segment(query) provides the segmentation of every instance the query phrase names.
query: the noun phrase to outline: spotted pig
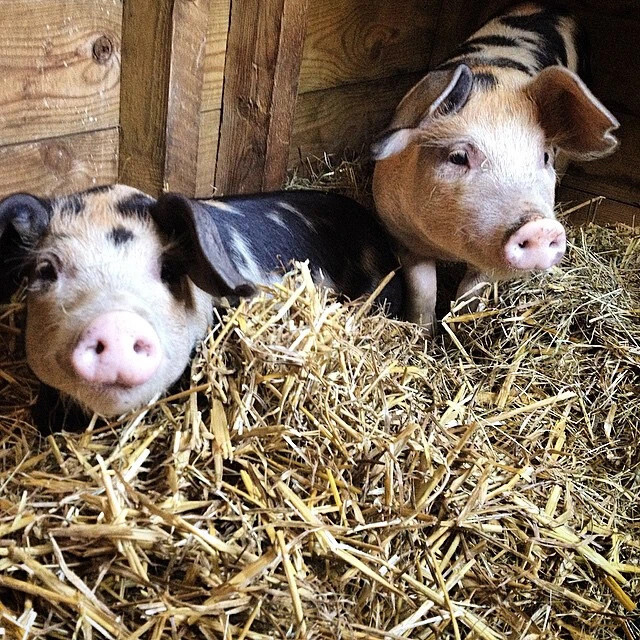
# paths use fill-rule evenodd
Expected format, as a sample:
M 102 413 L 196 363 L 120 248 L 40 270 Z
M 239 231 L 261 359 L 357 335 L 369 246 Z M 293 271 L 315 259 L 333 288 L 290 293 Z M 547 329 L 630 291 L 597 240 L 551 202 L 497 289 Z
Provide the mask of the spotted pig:
M 169 193 L 156 200 L 130 187 L 115 185 L 60 198 L 43 199 L 27 194 L 17 194 L 0 201 L 0 249 L 18 254 L 29 275 L 26 328 L 26 352 L 29 365 L 41 381 L 89 411 L 110 417 L 144 405 L 175 382 L 188 364 L 192 350 L 211 322 L 214 303 L 225 297 L 232 300 L 254 294 L 258 285 L 277 281 L 294 260 L 308 260 L 314 279 L 353 299 L 373 291 L 382 278 L 398 266 L 382 226 L 365 208 L 343 196 L 307 191 L 294 191 L 200 201 Z M 399 313 L 402 302 L 402 281 L 394 277 L 383 293 L 392 313 Z M 0 276 L 6 284 L 13 260 L 4 260 Z
M 408 92 L 398 106 L 389 127 L 372 146 L 375 160 L 374 193 L 377 211 L 400 246 L 409 289 L 410 318 L 429 325 L 433 320 L 437 286 L 435 264 L 438 259 L 466 263 L 468 269 L 457 292 L 462 297 L 480 281 L 509 278 L 535 270 L 546 270 L 560 262 L 566 250 L 565 230 L 554 216 L 555 161 L 558 156 L 583 161 L 602 157 L 613 152 L 618 142 L 611 132 L 619 126 L 617 120 L 595 97 L 576 73 L 579 65 L 578 28 L 573 18 L 565 13 L 530 3 L 522 4 L 489 21 Z

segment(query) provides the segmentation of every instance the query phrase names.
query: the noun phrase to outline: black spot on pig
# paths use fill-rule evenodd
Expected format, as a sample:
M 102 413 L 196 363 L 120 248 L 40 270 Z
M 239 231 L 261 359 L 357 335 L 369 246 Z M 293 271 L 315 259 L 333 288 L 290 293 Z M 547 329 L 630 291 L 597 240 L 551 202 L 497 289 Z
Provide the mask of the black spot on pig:
M 505 57 L 471 57 L 461 60 L 470 67 L 479 66 L 491 66 L 501 68 L 509 68 L 517 70 L 530 76 L 534 76 L 534 71 L 524 64 L 516 60 Z M 437 67 L 438 70 L 456 69 L 461 62 L 460 59 L 445 62 Z
M 466 41 L 456 49 L 452 57 L 459 58 L 463 56 L 480 53 L 487 47 L 491 46 L 504 47 L 520 47 L 521 43 L 518 39 L 500 35 L 488 35 L 486 36 L 479 36 Z
M 100 185 L 85 190 L 80 194 L 88 195 L 101 193 L 105 193 L 113 189 L 113 185 Z
M 511 37 L 500 35 L 489 35 L 485 36 L 480 36 L 472 38 L 466 41 L 465 45 L 499 46 L 506 47 L 519 47 L 520 43 L 518 39 Z
M 117 203 L 117 208 L 119 212 L 125 216 L 134 216 L 140 218 L 144 218 L 148 216 L 149 207 L 153 204 L 154 200 L 145 194 L 139 193 L 141 194 L 135 194 L 122 200 Z
M 93 187 L 84 191 L 66 196 L 60 197 L 57 201 L 61 212 L 68 213 L 76 215 L 84 211 L 87 205 L 87 196 L 107 192 L 114 188 L 110 185 L 99 186 Z
M 540 42 L 533 50 L 539 70 L 555 64 L 567 65 L 567 54 L 564 41 L 558 29 L 558 18 L 563 15 L 557 11 L 544 10 L 530 15 L 511 15 L 503 16 L 500 20 L 504 25 L 514 28 L 532 32 L 539 36 Z
M 77 215 L 83 211 L 84 211 L 86 202 L 83 194 L 72 194 L 74 195 L 65 196 L 58 199 L 57 203 L 60 211 L 64 213 Z
M 117 246 L 119 246 L 133 240 L 134 236 L 132 231 L 122 226 L 118 226 L 113 228 L 112 230 L 108 232 L 107 237 L 111 242 Z
M 474 86 L 482 90 L 489 90 L 493 89 L 497 86 L 498 82 L 497 77 L 493 74 L 489 72 L 479 72 L 473 74 L 473 78 Z

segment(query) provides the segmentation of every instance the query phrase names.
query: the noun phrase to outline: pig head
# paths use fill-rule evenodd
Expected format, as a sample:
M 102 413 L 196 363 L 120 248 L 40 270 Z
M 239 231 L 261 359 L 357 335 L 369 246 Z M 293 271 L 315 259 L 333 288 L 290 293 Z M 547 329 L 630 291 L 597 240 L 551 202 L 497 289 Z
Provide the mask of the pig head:
M 253 290 L 230 265 L 222 250 L 207 266 L 209 279 L 202 278 L 202 261 L 186 261 L 195 251 L 161 230 L 150 215 L 155 200 L 136 190 L 125 186 L 113 186 L 50 200 L 19 193 L 0 201 L 0 237 L 14 236 L 22 253 L 22 263 L 29 277 L 25 342 L 28 363 L 39 379 L 88 409 L 110 417 L 146 403 L 169 386 L 183 373 L 197 340 L 203 336 L 212 318 L 211 295 L 245 295 Z M 208 283 L 202 288 L 194 286 L 189 271 L 198 271 L 194 278 Z M 215 237 L 210 234 L 208 251 L 216 253 Z
M 508 16 L 466 42 L 461 53 L 428 74 L 402 100 L 389 127 L 372 146 L 375 160 L 374 195 L 379 215 L 402 248 L 409 289 L 410 319 L 428 324 L 433 321 L 435 301 L 435 259 L 465 262 L 469 267 L 458 293 L 462 296 L 480 280 L 510 278 L 529 271 L 547 269 L 561 261 L 565 251 L 565 231 L 554 215 L 555 158 L 558 153 L 577 160 L 591 160 L 611 153 L 618 143 L 611 133 L 619 124 L 572 70 L 557 64 L 536 70 L 535 63 L 543 55 L 529 44 L 521 58 L 516 57 L 526 36 L 512 25 L 538 24 L 547 17 L 528 7 L 524 15 Z M 527 42 L 538 42 L 531 33 Z

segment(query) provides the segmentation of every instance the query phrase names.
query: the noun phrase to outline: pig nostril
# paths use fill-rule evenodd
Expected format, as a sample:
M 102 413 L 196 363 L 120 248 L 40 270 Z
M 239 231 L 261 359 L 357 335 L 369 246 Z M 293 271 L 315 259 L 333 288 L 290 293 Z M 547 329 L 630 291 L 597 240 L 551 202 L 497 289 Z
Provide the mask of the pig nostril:
M 98 355 L 104 352 L 105 348 L 105 346 L 103 342 L 99 340 L 95 348 L 95 351 Z
M 138 340 L 139 341 L 136 341 L 133 348 L 134 352 L 138 354 L 147 350 L 145 345 L 142 341 Z
M 556 247 L 557 245 L 557 241 L 555 240 L 553 240 L 550 244 L 549 246 L 552 247 Z
M 528 247 L 529 243 L 528 239 L 524 241 L 520 242 L 518 246 L 522 249 L 526 249 Z

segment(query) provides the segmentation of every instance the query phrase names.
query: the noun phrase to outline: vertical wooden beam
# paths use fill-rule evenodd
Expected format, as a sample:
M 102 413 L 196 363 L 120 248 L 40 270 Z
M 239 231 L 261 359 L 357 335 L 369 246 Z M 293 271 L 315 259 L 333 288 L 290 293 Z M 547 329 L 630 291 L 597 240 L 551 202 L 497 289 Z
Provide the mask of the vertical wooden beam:
M 204 66 L 204 52 L 210 4 L 210 0 L 125 0 L 123 17 L 121 91 L 119 180 L 157 196 L 164 188 L 179 191 L 194 196 L 196 188 L 200 112 Z
M 197 185 L 198 160 L 205 53 L 207 30 L 211 4 L 210 0 L 175 0 L 172 19 L 171 57 L 169 77 L 164 188 L 171 191 L 177 191 L 191 196 L 195 196 Z
M 232 0 L 230 25 L 225 66 L 225 82 L 223 92 L 223 105 L 216 175 L 216 184 L 225 194 L 277 189 L 285 179 L 306 26 L 307 0 Z
M 161 191 L 164 179 L 165 133 L 167 114 L 168 73 L 171 51 L 168 45 L 171 31 L 171 0 L 125 0 L 123 16 L 121 76 L 119 180 L 155 196 Z

